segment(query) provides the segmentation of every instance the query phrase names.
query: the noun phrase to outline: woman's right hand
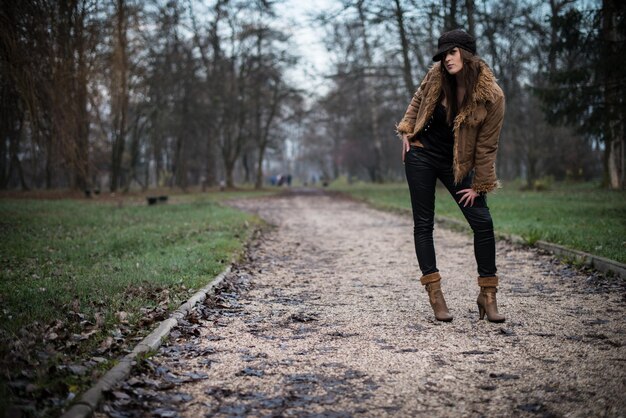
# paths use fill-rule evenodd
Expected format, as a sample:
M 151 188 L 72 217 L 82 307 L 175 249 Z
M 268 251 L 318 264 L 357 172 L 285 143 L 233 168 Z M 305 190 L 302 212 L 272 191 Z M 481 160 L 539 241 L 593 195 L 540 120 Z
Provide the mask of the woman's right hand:
M 410 149 L 410 145 L 409 140 L 410 134 L 408 133 L 403 133 L 402 136 L 402 162 L 404 163 L 406 154 Z

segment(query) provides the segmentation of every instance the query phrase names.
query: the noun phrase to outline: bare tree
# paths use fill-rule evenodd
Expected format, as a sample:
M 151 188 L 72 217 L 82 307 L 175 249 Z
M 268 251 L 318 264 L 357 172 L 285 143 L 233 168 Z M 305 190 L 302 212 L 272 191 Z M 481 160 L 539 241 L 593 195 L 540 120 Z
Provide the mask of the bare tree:
M 610 187 L 616 189 L 626 189 L 626 106 L 624 96 L 625 92 L 623 70 L 618 63 L 623 61 L 621 57 L 616 59 L 623 53 L 626 42 L 626 36 L 624 30 L 626 26 L 626 9 L 623 3 L 613 0 L 602 0 L 602 18 L 601 35 L 603 50 L 603 57 L 611 57 L 610 62 L 603 61 L 601 78 L 604 83 L 604 111 L 606 130 L 605 176 Z
M 411 97 L 415 91 L 415 85 L 413 81 L 412 70 L 412 64 L 409 57 L 409 42 L 406 33 L 404 19 L 404 10 L 401 4 L 400 0 L 394 0 L 395 8 L 395 14 L 402 53 L 403 63 L 403 70 L 404 79 L 408 93 L 408 97 Z
M 111 64 L 112 69 L 111 86 L 111 107 L 113 131 L 112 146 L 110 189 L 113 192 L 117 190 L 119 186 L 122 166 L 122 159 L 125 147 L 127 132 L 127 122 L 129 102 L 129 93 L 128 78 L 129 74 L 128 63 L 128 50 L 127 41 L 128 19 L 128 7 L 125 0 L 117 0 L 115 7 L 115 30 L 113 38 L 114 43 Z
M 504 178 L 524 177 L 529 187 L 541 176 L 588 178 L 597 173 L 598 155 L 603 152 L 607 184 L 624 187 L 624 95 L 617 58 L 624 43 L 624 7 L 613 0 L 605 0 L 597 10 L 588 10 L 573 0 L 491 0 L 484 2 L 449 0 L 343 0 L 315 21 L 325 32 L 333 69 L 327 75 L 327 94 L 313 99 L 310 112 L 302 109 L 304 101 L 285 77 L 285 70 L 295 62 L 284 34 L 277 29 L 274 2 L 259 0 L 243 2 L 229 0 L 115 1 L 85 0 L 28 0 L 0 3 L 0 97 L 2 101 L 0 159 L 0 187 L 64 187 L 87 188 L 106 179 L 112 190 L 165 185 L 186 189 L 193 184 L 213 185 L 220 176 L 232 188 L 241 176 L 261 187 L 269 158 L 287 167 L 285 145 L 295 143 L 292 131 L 305 132 L 296 137 L 309 139 L 296 147 L 305 165 L 329 178 L 344 175 L 379 181 L 403 178 L 393 127 L 431 62 L 431 54 L 442 31 L 463 26 L 478 39 L 478 54 L 492 67 L 507 97 L 507 113 L 499 149 L 498 172 Z M 542 89 L 555 96 L 576 92 L 587 99 L 570 101 L 564 96 L 548 105 L 533 94 Z M 561 152 L 559 163 L 550 163 L 546 157 Z M 553 121 L 567 126 L 550 126 Z

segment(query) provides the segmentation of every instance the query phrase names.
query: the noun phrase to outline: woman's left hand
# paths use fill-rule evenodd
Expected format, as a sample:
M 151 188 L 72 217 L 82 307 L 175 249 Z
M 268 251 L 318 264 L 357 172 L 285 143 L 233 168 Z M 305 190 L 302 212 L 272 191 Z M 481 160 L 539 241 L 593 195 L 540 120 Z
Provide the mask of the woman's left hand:
M 463 189 L 457 192 L 457 194 L 462 194 L 462 195 L 459 201 L 459 204 L 463 204 L 464 207 L 471 206 L 469 207 L 473 206 L 475 198 L 479 196 L 479 194 L 471 188 L 466 188 L 468 189 Z

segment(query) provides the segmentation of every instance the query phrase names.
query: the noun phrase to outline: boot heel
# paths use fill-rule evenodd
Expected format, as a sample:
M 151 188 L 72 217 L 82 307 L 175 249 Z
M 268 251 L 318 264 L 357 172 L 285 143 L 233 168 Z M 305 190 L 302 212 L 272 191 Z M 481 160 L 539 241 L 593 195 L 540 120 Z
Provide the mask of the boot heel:
M 449 313 L 441 287 L 441 277 L 438 272 L 436 272 L 421 277 L 420 280 L 428 294 L 430 304 L 435 314 L 435 318 L 439 321 L 450 322 L 454 317 Z
M 484 308 L 479 304 L 477 304 L 479 311 L 479 319 L 482 320 L 483 320 L 486 312 Z
M 505 317 L 498 313 L 496 296 L 498 283 L 498 279 L 497 275 L 492 277 L 478 277 L 478 283 L 480 288 L 480 292 L 477 301 L 479 307 L 480 319 L 482 320 L 486 314 L 488 321 L 493 322 L 500 323 L 505 321 Z

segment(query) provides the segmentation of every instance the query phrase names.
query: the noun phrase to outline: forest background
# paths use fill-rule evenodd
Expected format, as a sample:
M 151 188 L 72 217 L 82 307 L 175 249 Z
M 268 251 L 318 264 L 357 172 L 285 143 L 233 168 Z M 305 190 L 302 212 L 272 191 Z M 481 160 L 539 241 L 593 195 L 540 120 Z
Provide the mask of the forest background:
M 521 179 L 530 189 L 554 180 L 586 181 L 599 179 L 604 187 L 624 189 L 626 98 L 623 66 L 626 34 L 625 6 L 616 0 L 458 0 L 328 0 L 313 4 L 298 1 L 240 0 L 30 0 L 2 2 L 0 20 L 0 189 L 88 189 L 122 191 L 168 186 L 184 189 L 248 183 L 260 188 L 269 182 L 270 175 L 291 174 L 296 182 L 332 181 L 340 176 L 379 183 L 403 179 L 399 142 L 393 130 L 428 67 L 440 33 L 460 26 L 477 37 L 479 55 L 492 67 L 508 99 L 497 164 L 498 176 L 504 180 Z

